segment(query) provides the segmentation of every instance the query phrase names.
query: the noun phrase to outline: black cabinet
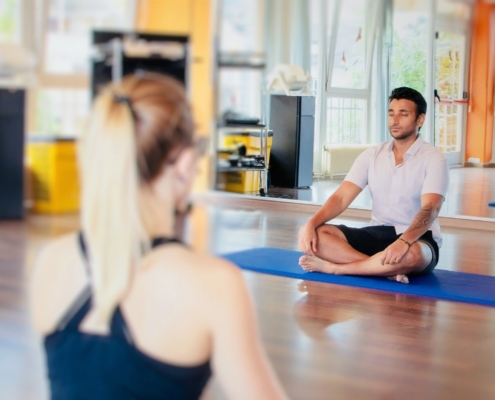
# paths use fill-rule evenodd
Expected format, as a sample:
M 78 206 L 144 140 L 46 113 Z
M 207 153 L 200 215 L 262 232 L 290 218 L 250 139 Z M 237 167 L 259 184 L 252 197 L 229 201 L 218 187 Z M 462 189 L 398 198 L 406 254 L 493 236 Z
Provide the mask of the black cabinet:
M 24 114 L 25 90 L 20 90 L 0 89 L 0 219 L 13 219 L 22 218 L 24 213 L 23 203 L 24 169 L 23 161 L 24 157 Z
M 187 88 L 189 84 L 188 80 L 189 40 L 188 36 L 178 35 L 167 35 L 132 32 L 108 31 L 92 31 L 92 42 L 95 50 L 92 58 L 91 71 L 92 92 L 93 98 L 98 92 L 99 88 L 110 82 L 115 78 L 119 79 L 123 76 L 141 71 L 156 72 L 174 77 Z M 184 51 L 181 56 L 177 55 L 167 57 L 163 54 L 153 53 L 153 45 L 158 46 L 168 44 L 177 46 L 181 44 Z M 135 56 L 126 54 L 123 43 L 124 40 L 130 41 L 151 53 L 147 55 Z
M 313 163 L 314 131 L 315 97 L 306 96 L 294 96 L 272 95 L 270 99 L 270 127 L 273 131 L 273 141 L 270 160 L 270 174 L 272 186 L 291 188 L 300 188 L 312 186 Z

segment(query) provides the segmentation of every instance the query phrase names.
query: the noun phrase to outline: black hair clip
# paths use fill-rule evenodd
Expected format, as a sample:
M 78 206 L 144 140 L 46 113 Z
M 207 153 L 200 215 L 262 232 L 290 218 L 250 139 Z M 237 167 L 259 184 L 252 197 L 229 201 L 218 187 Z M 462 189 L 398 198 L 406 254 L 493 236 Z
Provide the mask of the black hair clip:
M 131 101 L 129 97 L 122 95 L 118 94 L 114 94 L 114 101 L 118 103 L 124 103 L 131 107 Z

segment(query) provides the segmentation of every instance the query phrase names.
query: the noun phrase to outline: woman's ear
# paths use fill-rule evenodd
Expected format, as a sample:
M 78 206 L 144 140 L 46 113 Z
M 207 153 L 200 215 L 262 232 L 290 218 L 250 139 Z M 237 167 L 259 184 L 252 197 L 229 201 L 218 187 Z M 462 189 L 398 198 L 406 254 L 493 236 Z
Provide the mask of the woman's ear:
M 173 168 L 176 174 L 178 181 L 184 184 L 190 184 L 195 177 L 196 169 L 196 153 L 194 148 L 185 148 L 179 155 L 176 161 L 173 166 Z
M 186 148 L 181 153 L 172 167 L 175 175 L 175 182 L 174 184 L 175 188 L 174 192 L 175 196 L 175 207 L 176 211 L 183 212 L 187 209 L 189 201 L 189 196 L 196 173 L 197 164 L 196 161 L 196 153 L 194 148 Z

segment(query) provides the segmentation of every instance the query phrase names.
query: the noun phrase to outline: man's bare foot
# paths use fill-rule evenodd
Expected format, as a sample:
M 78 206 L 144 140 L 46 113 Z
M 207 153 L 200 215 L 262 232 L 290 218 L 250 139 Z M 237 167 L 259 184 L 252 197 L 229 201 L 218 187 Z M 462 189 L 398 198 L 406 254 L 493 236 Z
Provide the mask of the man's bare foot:
M 305 271 L 312 272 L 321 272 L 331 274 L 336 274 L 336 268 L 335 264 L 312 255 L 302 255 L 299 260 L 299 264 Z
M 393 276 L 388 277 L 388 279 L 393 280 L 394 280 L 401 283 L 407 284 L 409 283 L 409 279 L 408 279 L 407 275 L 397 275 Z

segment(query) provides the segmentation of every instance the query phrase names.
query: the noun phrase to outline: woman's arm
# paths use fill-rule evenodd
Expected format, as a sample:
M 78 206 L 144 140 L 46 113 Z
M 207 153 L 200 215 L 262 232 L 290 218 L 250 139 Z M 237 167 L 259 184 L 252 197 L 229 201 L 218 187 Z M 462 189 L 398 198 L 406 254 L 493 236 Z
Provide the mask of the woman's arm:
M 88 279 L 80 259 L 77 244 L 77 238 L 75 234 L 69 234 L 61 237 L 44 246 L 37 258 L 29 274 L 29 296 L 31 320 L 38 333 L 46 335 L 54 331 L 58 323 L 68 308 L 87 285 Z
M 259 337 L 253 305 L 241 272 L 239 269 L 223 261 L 221 270 L 216 278 L 216 292 L 214 296 L 212 318 L 213 367 L 216 374 L 229 399 L 246 399 L 269 400 L 286 399 L 286 396 L 274 373 L 266 356 Z

